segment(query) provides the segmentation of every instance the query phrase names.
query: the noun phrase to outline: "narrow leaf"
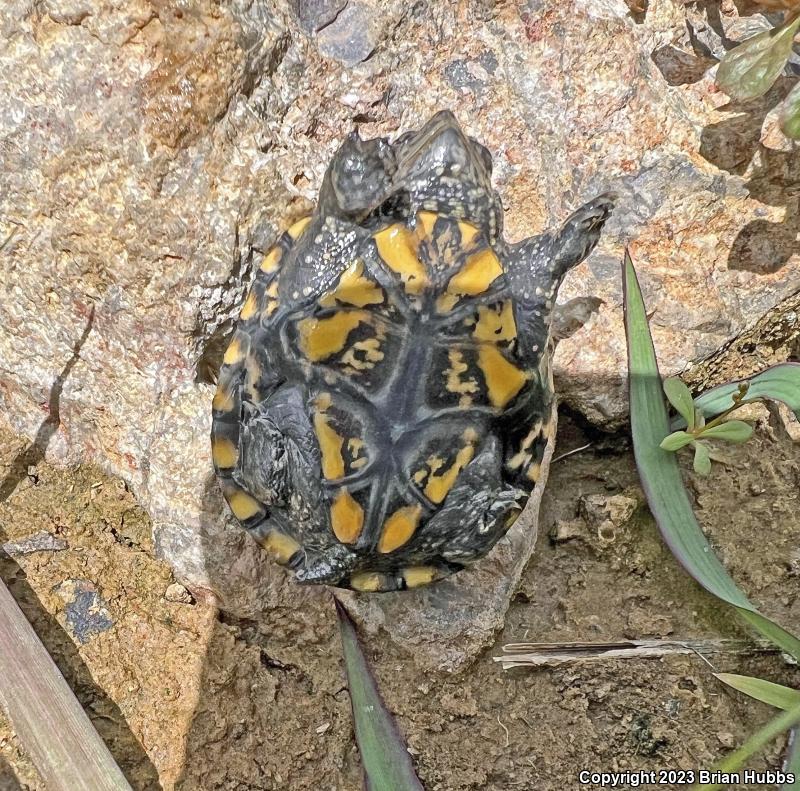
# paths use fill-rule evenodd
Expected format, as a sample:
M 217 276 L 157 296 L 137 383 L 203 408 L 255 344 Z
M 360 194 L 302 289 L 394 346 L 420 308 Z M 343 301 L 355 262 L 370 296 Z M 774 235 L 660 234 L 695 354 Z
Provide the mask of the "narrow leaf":
M 660 444 L 661 448 L 667 451 L 673 452 L 693 442 L 695 438 L 694 436 L 684 431 L 677 431 L 664 438 Z
M 800 705 L 800 691 L 755 677 L 726 673 L 714 673 L 715 677 L 729 686 L 759 701 L 783 710 L 788 710 Z
M 16 733 L 50 791 L 131 791 L 130 786 L 86 714 L 4 583 L 0 579 L 0 701 Z
M 403 739 L 390 712 L 386 709 L 373 674 L 362 652 L 354 625 L 343 605 L 335 598 L 335 603 L 339 621 L 347 677 L 353 713 L 356 738 L 365 772 L 367 791 L 425 791 L 417 777 Z
M 722 439 L 734 443 L 742 443 L 748 440 L 752 435 L 753 431 L 753 427 L 743 421 L 737 420 L 729 420 L 722 423 L 703 430 L 702 436 L 706 438 L 711 438 Z
M 708 418 L 723 412 L 733 405 L 733 395 L 737 394 L 740 382 L 749 382 L 749 388 L 745 397 L 746 402 L 761 398 L 784 402 L 800 420 L 800 363 L 784 363 L 770 367 L 750 378 L 721 385 L 705 392 L 695 400 L 695 406 Z
M 729 773 L 738 771 L 747 760 L 776 738 L 799 722 L 800 722 L 800 705 L 786 711 L 782 712 L 754 734 L 738 749 L 730 754 L 714 768 L 714 771 Z M 701 791 L 716 791 L 724 786 L 719 783 L 711 783 L 709 784 L 699 784 L 693 787 Z
M 696 442 L 694 446 L 695 453 L 693 461 L 693 468 L 697 474 L 704 476 L 708 475 L 711 470 L 711 460 L 708 448 L 703 442 Z
M 635 459 L 648 503 L 665 541 L 674 555 L 695 580 L 713 594 L 737 608 L 741 616 L 782 649 L 800 660 L 800 640 L 759 613 L 736 585 L 710 547 L 695 517 L 681 477 L 676 457 L 660 448 L 660 443 L 669 430 L 668 416 L 662 393 L 656 358 L 643 300 L 632 261 L 626 252 L 623 273 L 625 323 L 628 352 L 630 415 Z
M 676 377 L 670 377 L 664 381 L 663 388 L 667 398 L 674 408 L 686 421 L 690 430 L 694 429 L 694 421 L 695 411 L 693 399 L 690 390 L 680 378 Z
M 798 82 L 783 102 L 781 114 L 781 129 L 787 136 L 793 139 L 800 139 L 800 82 Z
M 794 775 L 794 782 L 787 782 L 782 785 L 781 791 L 800 791 L 800 733 L 798 733 L 798 726 L 796 724 L 790 732 L 789 743 L 786 758 L 783 769 L 785 773 Z
M 718 87 L 732 98 L 738 100 L 746 100 L 758 97 L 766 93 L 781 73 L 792 52 L 793 39 L 800 25 L 800 17 L 778 27 L 753 36 L 726 53 L 719 64 L 716 80 Z

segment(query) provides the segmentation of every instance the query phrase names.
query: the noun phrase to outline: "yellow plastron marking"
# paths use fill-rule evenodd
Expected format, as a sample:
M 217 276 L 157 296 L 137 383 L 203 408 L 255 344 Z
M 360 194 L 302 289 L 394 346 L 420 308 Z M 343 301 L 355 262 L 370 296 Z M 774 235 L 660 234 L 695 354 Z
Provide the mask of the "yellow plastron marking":
M 507 360 L 496 347 L 484 343 L 478 350 L 478 364 L 484 375 L 490 402 L 496 407 L 502 408 L 517 395 L 527 381 L 527 375 Z
M 444 314 L 451 312 L 459 301 L 459 296 L 455 294 L 444 293 L 437 297 L 436 306 L 437 313 Z
M 319 412 L 314 415 L 314 427 L 321 453 L 321 464 L 324 477 L 329 480 L 339 479 L 344 476 L 344 461 L 342 453 L 342 448 L 344 440 L 330 424 L 327 416 Z
M 248 351 L 249 347 L 249 337 L 243 333 L 237 332 L 234 336 L 231 342 L 227 348 L 223 357 L 223 363 L 227 365 L 234 365 L 242 362 Z
M 458 225 L 461 236 L 461 243 L 463 247 L 469 246 L 475 238 L 479 232 L 479 229 L 475 226 L 465 221 L 459 221 Z
M 529 451 L 535 440 L 540 434 L 542 430 L 542 425 L 541 421 L 537 421 L 529 431 L 520 444 L 520 449 L 508 460 L 508 467 L 513 470 L 521 468 L 526 463 L 532 459 L 532 455 Z
M 293 555 L 301 548 L 299 543 L 289 536 L 277 530 L 270 530 L 261 541 L 261 545 L 270 555 L 274 560 L 280 564 L 284 565 L 288 564 Z
M 369 338 L 362 341 L 357 342 L 342 356 L 341 360 L 344 364 L 349 365 L 357 371 L 361 371 L 374 368 L 377 363 L 383 360 L 385 355 L 380 349 L 380 338 Z M 358 356 L 359 353 L 363 353 L 363 357 Z
M 438 218 L 438 216 L 435 212 L 423 211 L 418 213 L 417 217 L 418 221 L 417 232 L 417 236 L 422 239 L 425 238 L 429 238 L 432 236 L 435 223 Z
M 248 354 L 245 364 L 246 376 L 245 374 L 244 388 L 245 392 L 252 403 L 257 403 L 262 399 L 257 388 L 257 385 L 261 378 L 262 372 L 258 363 L 253 354 Z
M 517 335 L 512 302 L 506 300 L 498 311 L 486 306 L 478 306 L 479 318 L 472 336 L 481 341 L 498 342 L 514 340 Z
M 383 553 L 389 553 L 403 545 L 412 537 L 418 525 L 422 509 L 419 505 L 400 507 L 384 523 L 382 534 L 378 544 L 378 552 Z
M 451 366 L 445 371 L 446 379 L 446 389 L 450 392 L 455 394 L 464 395 L 475 394 L 478 390 L 478 383 L 471 377 L 462 382 L 462 375 L 468 372 L 470 366 L 464 361 L 462 352 L 458 349 L 450 349 L 448 352 L 448 360 Z
M 278 280 L 276 279 L 269 285 L 265 291 L 266 298 L 264 308 L 262 312 L 262 318 L 269 318 L 277 308 L 278 304 L 277 296 L 278 294 Z
M 375 234 L 374 239 L 380 256 L 390 269 L 399 275 L 408 294 L 419 295 L 428 283 L 427 273 L 424 266 L 417 256 L 415 238 L 407 228 L 400 224 L 395 224 Z
M 244 304 L 240 313 L 240 319 L 247 320 L 253 316 L 258 311 L 258 299 L 254 290 L 251 290 Z
M 350 584 L 353 589 L 357 591 L 368 592 L 376 592 L 382 588 L 383 576 L 377 573 L 371 572 L 363 572 L 353 575 L 350 579 Z
M 234 407 L 234 397 L 231 380 L 224 382 L 220 381 L 218 385 L 212 403 L 213 410 L 224 412 L 230 412 Z
M 538 482 L 541 472 L 541 464 L 538 462 L 534 462 L 536 463 L 531 464 L 526 473 L 526 477 L 534 483 Z
M 310 216 L 299 220 L 289 227 L 287 231 L 288 235 L 294 240 L 297 240 L 305 230 L 311 220 Z
M 346 489 L 342 489 L 336 496 L 330 510 L 331 524 L 334 534 L 339 541 L 345 544 L 352 544 L 357 540 L 363 527 L 364 513 L 362 508 Z
M 324 319 L 317 319 L 309 318 L 301 320 L 297 325 L 300 335 L 300 346 L 304 355 L 313 362 L 321 361 L 334 354 L 343 351 L 350 333 L 363 321 L 368 320 L 369 316 L 365 311 L 342 311 Z
M 235 467 L 238 459 L 238 450 L 236 446 L 230 439 L 223 437 L 216 437 L 212 439 L 212 458 L 214 463 L 218 468 L 227 469 Z
M 433 582 L 438 576 L 438 570 L 432 566 L 415 566 L 404 569 L 402 573 L 403 577 L 408 588 L 416 588 Z
M 228 500 L 229 506 L 236 517 L 241 521 L 245 521 L 262 511 L 260 503 L 254 498 L 242 490 L 236 490 L 229 495 Z
M 498 258 L 490 248 L 486 248 L 467 258 L 461 270 L 452 277 L 447 286 L 447 291 L 451 293 L 474 296 L 484 293 L 495 279 L 502 274 L 503 270 Z
M 442 502 L 454 484 L 460 471 L 470 462 L 474 455 L 474 446 L 471 444 L 467 444 L 459 450 L 453 463 L 449 468 L 440 474 L 431 473 L 424 491 L 426 496 L 433 502 L 437 504 Z
M 272 273 L 277 271 L 282 255 L 282 249 L 278 246 L 274 246 L 265 256 L 260 267 L 261 271 L 267 273 Z
M 363 275 L 364 265 L 362 261 L 355 261 L 342 275 L 336 288 L 331 292 L 320 298 L 319 303 L 324 307 L 333 307 L 337 302 L 362 307 L 368 305 L 379 304 L 384 301 L 384 292 L 378 285 Z

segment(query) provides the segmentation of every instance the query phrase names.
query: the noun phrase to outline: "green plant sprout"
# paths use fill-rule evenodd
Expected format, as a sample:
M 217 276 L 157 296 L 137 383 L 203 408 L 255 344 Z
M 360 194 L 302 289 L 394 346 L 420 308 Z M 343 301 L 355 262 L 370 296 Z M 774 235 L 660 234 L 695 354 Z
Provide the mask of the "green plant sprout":
M 726 421 L 726 417 L 748 400 L 768 398 L 784 402 L 800 419 L 800 364 L 786 363 L 769 368 L 745 382 L 730 383 L 714 388 L 693 400 L 686 384 L 671 378 L 662 385 L 645 306 L 632 260 L 626 252 L 623 268 L 624 313 L 627 344 L 631 431 L 637 468 L 650 510 L 668 547 L 687 572 L 708 591 L 736 609 L 739 616 L 796 661 L 800 661 L 800 639 L 760 612 L 737 585 L 714 553 L 696 519 L 674 453 L 664 449 L 664 440 L 677 434 L 679 438 L 672 440 L 678 447 L 699 443 L 698 438 L 713 436 L 742 441 L 751 435 L 752 429 L 745 423 L 746 431 L 734 425 L 743 421 Z M 764 680 L 718 673 L 721 681 L 752 697 L 782 709 L 781 713 L 759 730 L 715 767 L 719 772 L 735 772 L 754 754 L 783 733 L 800 727 L 800 692 Z M 800 791 L 800 750 L 797 737 L 789 748 L 785 769 L 795 775 L 795 781 L 783 785 L 782 791 Z M 685 423 L 685 431 L 678 425 L 670 426 L 664 392 Z M 693 787 L 699 791 L 714 791 L 722 786 L 717 783 L 706 783 Z
M 788 12 L 781 25 L 748 38 L 730 51 L 720 61 L 716 78 L 717 86 L 734 100 L 744 101 L 762 96 L 769 90 L 784 70 L 793 52 L 795 38 L 800 28 L 800 8 Z M 800 139 L 800 81 L 784 100 L 781 110 L 781 129 L 791 139 Z
M 711 468 L 711 452 L 705 439 L 719 439 L 734 443 L 746 442 L 752 435 L 753 427 L 741 420 L 727 420 L 728 416 L 743 405 L 753 403 L 762 399 L 745 399 L 750 386 L 748 382 L 739 383 L 737 392 L 732 396 L 733 403 L 730 407 L 707 423 L 703 412 L 697 408 L 686 384 L 679 378 L 673 377 L 665 380 L 663 386 L 665 394 L 670 403 L 686 422 L 686 430 L 679 430 L 670 434 L 660 443 L 660 447 L 667 451 L 674 452 L 688 445 L 693 447 L 695 452 L 693 464 L 694 471 L 701 475 L 709 475 Z

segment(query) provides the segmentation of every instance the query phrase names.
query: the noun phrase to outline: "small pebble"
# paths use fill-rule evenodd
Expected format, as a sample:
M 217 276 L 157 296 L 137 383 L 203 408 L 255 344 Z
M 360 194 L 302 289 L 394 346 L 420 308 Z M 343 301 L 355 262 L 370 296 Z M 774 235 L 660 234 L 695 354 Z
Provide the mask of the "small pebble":
M 166 601 L 178 603 L 190 604 L 194 603 L 194 599 L 189 590 L 179 583 L 171 583 L 165 591 L 164 597 Z

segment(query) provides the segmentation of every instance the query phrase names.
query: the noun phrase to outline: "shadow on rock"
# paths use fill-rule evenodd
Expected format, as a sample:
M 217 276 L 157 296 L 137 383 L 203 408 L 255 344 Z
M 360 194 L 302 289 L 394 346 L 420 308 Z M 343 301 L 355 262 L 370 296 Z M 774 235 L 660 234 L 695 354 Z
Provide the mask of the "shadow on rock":
M 768 148 L 761 142 L 761 131 L 766 115 L 783 100 L 794 84 L 794 80 L 784 77 L 764 97 L 744 104 L 731 104 L 727 106 L 731 114 L 727 119 L 703 129 L 700 155 L 719 168 L 744 179 L 744 186 L 752 198 L 765 204 L 786 209 L 783 221 L 774 222 L 765 218 L 751 220 L 739 232 L 729 252 L 728 267 L 733 270 L 743 270 L 762 275 L 771 274 L 781 269 L 797 249 L 797 238 L 800 233 L 800 162 L 795 151 L 785 151 Z
M 219 612 L 210 630 L 196 704 L 187 736 L 184 768 L 175 787 L 183 791 L 205 791 L 212 788 L 331 788 L 331 777 L 350 777 L 347 787 L 359 787 L 360 771 L 353 747 L 349 699 L 345 690 L 338 630 L 331 592 L 329 588 L 298 586 L 286 571 L 270 562 L 260 548 L 226 513 L 215 477 L 210 473 L 205 483 L 199 537 L 210 591 L 193 590 L 196 596 L 224 601 L 226 609 Z
M 51 386 L 48 401 L 48 416 L 41 424 L 32 442 L 13 459 L 9 471 L 0 483 L 0 502 L 6 501 L 27 473 L 28 469 L 43 460 L 50 440 L 60 424 L 60 401 L 64 384 L 80 357 L 80 352 L 92 329 L 94 320 L 94 306 L 92 306 L 88 320 L 80 338 L 74 345 L 72 355 Z
M 7 762 L 0 756 L 0 791 L 21 791 L 21 787 L 13 771 Z
M 73 640 L 43 605 L 18 564 L 0 550 L 0 575 L 88 715 L 135 791 L 149 791 L 159 789 L 158 776 L 154 766 L 130 729 L 119 708 L 100 686 L 96 684 L 81 657 Z M 40 427 L 33 441 L 12 460 L 9 472 L 0 483 L 0 502 L 7 500 L 27 474 L 29 467 L 40 462 L 44 457 L 48 442 L 59 426 L 60 397 L 65 382 L 80 356 L 81 349 L 91 331 L 93 320 L 93 311 L 80 338 L 76 343 L 71 357 L 52 385 L 48 399 L 49 415 Z M 0 791 L 15 789 L 20 785 L 6 784 L 5 766 L 0 761 Z M 8 538 L 0 527 L 0 545 Z

